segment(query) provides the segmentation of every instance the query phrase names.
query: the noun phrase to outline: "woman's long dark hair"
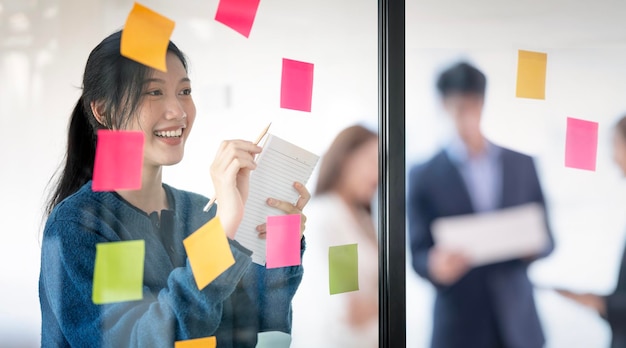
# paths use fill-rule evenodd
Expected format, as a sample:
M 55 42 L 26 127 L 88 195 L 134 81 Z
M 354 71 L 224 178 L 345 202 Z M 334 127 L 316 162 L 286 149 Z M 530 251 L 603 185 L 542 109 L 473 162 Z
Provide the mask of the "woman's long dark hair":
M 82 94 L 73 110 L 69 124 L 67 146 L 63 168 L 59 176 L 55 174 L 51 180 L 55 183 L 46 206 L 46 215 L 50 214 L 56 205 L 75 192 L 92 178 L 96 144 L 97 129 L 123 129 L 135 115 L 142 98 L 145 81 L 151 73 L 151 69 L 141 64 L 124 57 L 120 53 L 121 30 L 107 37 L 92 50 L 87 61 L 82 82 Z M 173 42 L 169 42 L 168 51 L 174 53 L 181 61 L 186 70 L 187 63 L 184 55 Z M 100 122 L 95 118 L 91 108 L 92 102 L 96 106 L 101 117 Z
M 320 170 L 316 187 L 315 195 L 323 194 L 335 190 L 342 176 L 345 164 L 350 156 L 362 146 L 370 140 L 379 138 L 377 134 L 362 126 L 357 125 L 346 128 L 339 133 L 329 148 L 322 160 L 320 166 Z M 371 207 L 369 204 L 363 207 L 368 213 L 371 212 Z

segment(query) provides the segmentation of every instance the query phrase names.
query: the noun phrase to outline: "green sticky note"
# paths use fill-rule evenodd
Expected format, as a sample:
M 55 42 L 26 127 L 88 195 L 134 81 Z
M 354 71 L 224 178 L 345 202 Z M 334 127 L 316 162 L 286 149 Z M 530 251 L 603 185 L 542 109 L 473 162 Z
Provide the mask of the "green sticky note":
M 331 295 L 347 292 L 359 290 L 358 281 L 358 244 L 347 244 L 349 245 L 333 246 L 329 247 L 329 286 Z
M 93 281 L 92 301 L 96 304 L 104 304 L 117 302 L 138 300 L 142 299 L 142 295 L 145 248 L 145 242 L 142 240 L 102 243 L 96 244 L 96 256 Z

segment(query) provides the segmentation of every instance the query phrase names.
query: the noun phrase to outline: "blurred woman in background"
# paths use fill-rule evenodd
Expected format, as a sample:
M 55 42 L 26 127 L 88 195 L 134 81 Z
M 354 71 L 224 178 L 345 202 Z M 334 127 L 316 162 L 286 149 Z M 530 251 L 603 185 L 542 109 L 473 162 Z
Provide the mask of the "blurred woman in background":
M 307 254 L 303 261 L 305 275 L 299 291 L 294 299 L 293 340 L 291 347 L 378 347 L 378 254 L 376 229 L 372 215 L 371 203 L 375 198 L 378 182 L 378 135 L 362 126 L 352 126 L 339 133 L 322 160 L 314 197 L 308 205 L 310 221 L 307 225 L 310 240 L 307 244 Z M 358 291 L 329 295 L 329 247 L 358 243 Z
M 605 296 L 601 296 L 594 294 L 583 294 L 575 293 L 565 290 L 558 290 L 559 293 L 577 302 L 594 310 L 605 319 L 606 319 L 611 328 L 612 334 L 611 348 L 626 348 L 626 250 L 623 254 L 616 288 L 612 294 Z M 626 175 L 626 115 L 618 121 L 615 127 L 613 139 L 613 159 L 625 177 Z

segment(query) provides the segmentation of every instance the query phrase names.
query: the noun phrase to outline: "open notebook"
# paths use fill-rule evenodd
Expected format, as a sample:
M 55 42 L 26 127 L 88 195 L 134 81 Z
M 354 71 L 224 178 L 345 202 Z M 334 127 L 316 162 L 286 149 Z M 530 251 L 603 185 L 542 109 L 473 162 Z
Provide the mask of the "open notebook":
M 245 247 L 252 251 L 252 261 L 260 265 L 265 265 L 266 255 L 266 244 L 264 239 L 260 239 L 256 230 L 257 226 L 266 222 L 267 216 L 284 215 L 282 211 L 267 205 L 266 200 L 270 197 L 289 202 L 295 203 L 299 196 L 292 184 L 296 181 L 306 185 L 319 159 L 317 155 L 303 149 L 276 136 L 269 134 L 262 151 L 257 158 L 257 167 L 251 174 L 249 195 L 245 207 L 243 219 L 237 231 L 235 239 Z

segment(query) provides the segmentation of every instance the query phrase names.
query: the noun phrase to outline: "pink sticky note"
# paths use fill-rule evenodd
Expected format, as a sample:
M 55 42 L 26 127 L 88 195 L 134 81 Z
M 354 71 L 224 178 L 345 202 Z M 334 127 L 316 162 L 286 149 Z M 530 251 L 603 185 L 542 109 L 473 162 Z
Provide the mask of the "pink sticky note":
M 298 213 L 293 215 L 268 216 L 266 228 L 266 268 L 274 268 L 301 265 L 300 248 L 301 217 Z
M 313 82 L 314 64 L 283 58 L 282 68 L 281 93 L 280 108 L 311 112 Z
M 215 20 L 231 28 L 247 38 L 248 38 L 256 15 L 260 0 L 220 0 L 216 14 Z
M 598 138 L 598 123 L 574 118 L 567 118 L 567 124 L 565 162 L 565 166 L 568 167 L 586 170 L 595 171 L 596 167 L 597 146 Z
M 130 190 L 136 190 L 141 188 L 141 181 L 143 158 L 144 134 L 142 132 L 130 131 L 122 131 L 98 130 L 97 137 L 97 141 L 94 164 L 92 190 L 97 191 Z

